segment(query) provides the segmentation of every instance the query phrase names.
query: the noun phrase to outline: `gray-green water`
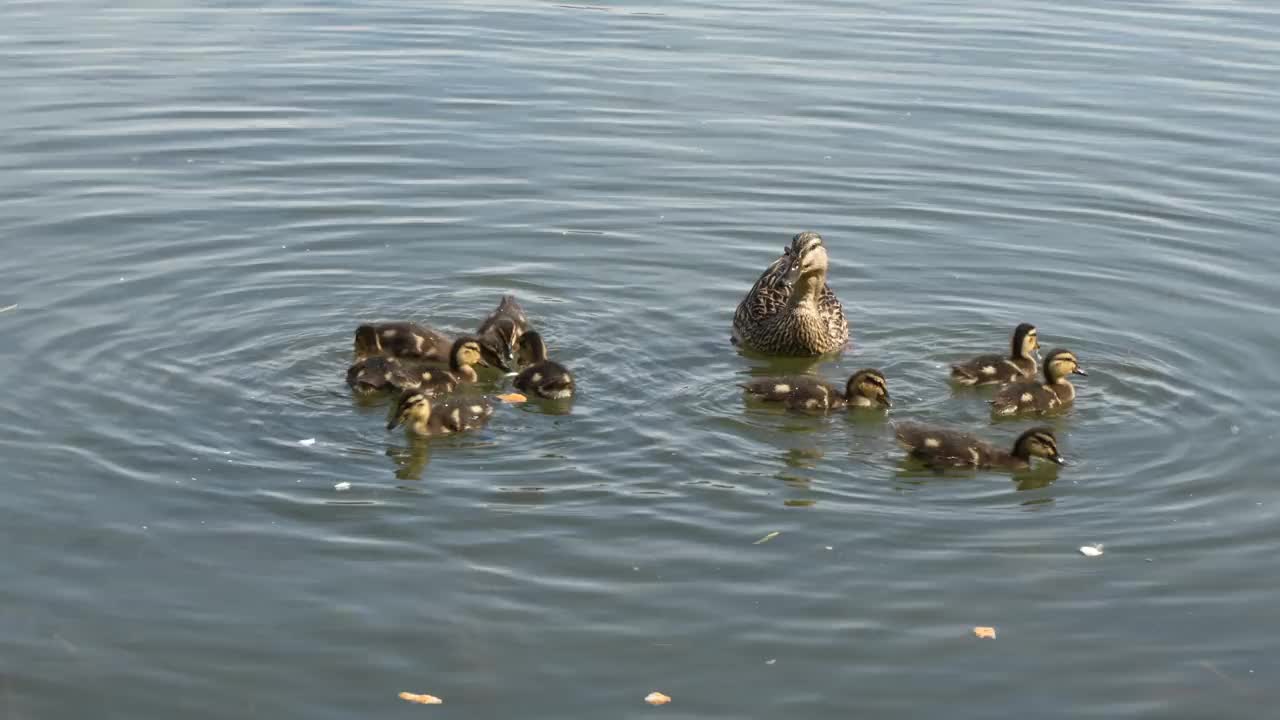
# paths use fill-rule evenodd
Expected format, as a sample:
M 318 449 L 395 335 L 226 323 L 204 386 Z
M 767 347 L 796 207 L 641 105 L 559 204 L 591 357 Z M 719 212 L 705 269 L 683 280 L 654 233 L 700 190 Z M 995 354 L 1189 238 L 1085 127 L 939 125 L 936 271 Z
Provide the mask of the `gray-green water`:
M 0 507 L 0 718 L 453 718 L 1264 717 L 1277 700 L 1277 619 L 1277 323 L 1280 13 L 1270 1 L 712 2 L 572 7 L 543 2 L 124 3 L 8 1 L 0 9 L 0 359 L 3 496 Z M 1027 423 L 989 423 L 981 393 L 953 392 L 944 381 L 948 362 L 1003 345 L 1016 321 L 1036 322 L 1046 345 L 1073 348 L 1090 371 L 1073 412 L 1054 422 L 1073 467 L 945 479 L 903 472 L 886 422 L 862 418 L 799 419 L 745 408 L 733 383 L 764 368 L 727 344 L 733 305 L 796 230 L 823 232 L 856 347 L 819 370 L 833 379 L 870 364 L 888 373 L 897 418 L 948 422 L 1007 442 Z M 454 331 L 471 328 L 505 291 L 515 292 L 581 385 L 570 416 L 504 406 L 486 432 L 418 450 L 381 427 L 384 408 L 356 405 L 341 382 L 356 322 L 411 317 Z M 441 708 L 414 707 L 395 698 L 403 690 L 441 695 Z M 676 700 L 658 711 L 641 700 L 657 688 Z M 1088 560 L 1075 548 L 1098 541 L 1107 554 Z M 974 639 L 973 625 L 996 626 L 996 641 Z

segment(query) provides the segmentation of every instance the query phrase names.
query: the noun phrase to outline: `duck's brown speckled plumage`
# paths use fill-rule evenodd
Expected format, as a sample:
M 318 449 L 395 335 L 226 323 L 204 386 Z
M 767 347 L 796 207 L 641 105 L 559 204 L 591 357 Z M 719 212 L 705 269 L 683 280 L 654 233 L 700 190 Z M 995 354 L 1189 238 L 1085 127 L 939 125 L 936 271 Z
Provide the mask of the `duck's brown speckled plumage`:
M 485 363 L 506 371 L 514 370 L 515 364 L 515 354 L 521 335 L 529 329 L 529 322 L 523 310 L 513 296 L 505 295 L 501 300 L 496 309 L 484 320 L 476 331 L 476 335 L 481 344 Z
M 1075 388 L 1066 377 L 1070 374 L 1087 375 L 1072 352 L 1059 349 L 1051 352 L 1046 358 L 1044 365 L 1044 382 L 1030 381 L 1009 384 L 1002 388 L 991 401 L 992 413 L 997 416 L 1036 415 L 1051 413 L 1064 409 L 1073 403 L 1075 396 Z
M 821 412 L 850 408 L 887 408 L 892 406 L 884 375 L 877 370 L 868 368 L 854 372 L 843 388 L 811 375 L 787 376 L 760 378 L 741 385 L 749 397 L 765 402 L 777 403 L 794 412 Z
M 524 367 L 513 381 L 513 386 L 525 393 L 545 399 L 565 399 L 571 397 L 575 390 L 575 381 L 569 370 L 564 366 L 548 359 L 548 352 L 544 341 L 538 332 L 530 330 L 524 333 L 519 340 L 519 361 Z
M 479 398 L 451 398 L 436 400 L 420 390 L 409 390 L 401 396 L 387 425 L 388 431 L 403 424 L 408 434 L 422 436 L 440 436 L 458 434 L 483 427 L 494 413 L 493 406 L 486 400 Z
M 1032 457 L 1041 457 L 1059 464 L 1066 464 L 1058 450 L 1057 442 L 1052 430 L 1046 427 L 1033 428 L 1023 433 L 1015 442 L 1011 451 L 1005 451 L 972 434 L 944 428 L 910 423 L 896 425 L 895 432 L 898 442 L 915 458 L 936 469 L 953 468 L 990 468 L 1016 470 L 1029 469 Z
M 993 354 L 979 356 L 963 363 L 953 365 L 951 369 L 951 377 L 954 382 L 963 385 L 977 385 L 1000 384 L 1034 378 L 1038 369 L 1035 352 L 1039 348 L 1037 328 L 1029 323 L 1022 323 L 1015 328 L 1012 338 L 1010 355 L 1004 356 Z
M 745 348 L 768 354 L 791 356 L 819 356 L 842 349 L 849 340 L 848 324 L 840 302 L 827 284 L 827 257 L 821 236 L 812 231 L 796 234 L 783 254 L 768 267 L 737 307 L 733 325 L 733 341 Z

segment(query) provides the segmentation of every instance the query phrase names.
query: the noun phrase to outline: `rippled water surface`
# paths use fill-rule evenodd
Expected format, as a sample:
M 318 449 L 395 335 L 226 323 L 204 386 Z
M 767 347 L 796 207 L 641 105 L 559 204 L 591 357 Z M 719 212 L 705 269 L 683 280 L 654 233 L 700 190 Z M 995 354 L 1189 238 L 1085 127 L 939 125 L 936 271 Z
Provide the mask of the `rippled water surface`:
M 1264 0 L 686 3 L 592 6 L 531 2 L 110 3 L 10 1 L 0 7 L 0 378 L 7 396 L 0 426 L 5 492 L 0 504 L 0 718 L 126 718 L 630 718 L 1068 717 L 1261 718 L 1280 700 L 1276 436 L 1280 195 L 1280 10 Z M 424 445 L 384 431 L 385 403 L 356 403 L 342 382 L 356 323 L 413 318 L 455 333 L 472 329 L 505 291 L 515 294 L 581 385 L 570 413 L 504 405 L 483 433 Z M 853 348 L 815 370 L 836 380 L 865 365 L 884 369 L 897 405 L 889 417 L 800 418 L 744 406 L 735 382 L 797 365 L 740 356 L 728 343 L 732 307 L 796 230 L 822 231 L 853 330 Z M 942 478 L 904 466 L 888 421 L 946 422 L 1007 444 L 1028 422 L 990 422 L 983 392 L 951 389 L 948 363 L 1005 346 L 1014 323 L 1036 322 L 1046 347 L 1069 346 L 1089 369 L 1073 411 L 1051 421 L 1073 466 Z M 439 695 L 446 705 L 422 709 L 396 699 L 401 690 Z M 642 701 L 655 688 L 675 698 L 659 711 Z M 1099 559 L 1076 552 L 1085 543 L 1104 543 Z M 976 625 L 997 627 L 996 640 L 974 638 Z

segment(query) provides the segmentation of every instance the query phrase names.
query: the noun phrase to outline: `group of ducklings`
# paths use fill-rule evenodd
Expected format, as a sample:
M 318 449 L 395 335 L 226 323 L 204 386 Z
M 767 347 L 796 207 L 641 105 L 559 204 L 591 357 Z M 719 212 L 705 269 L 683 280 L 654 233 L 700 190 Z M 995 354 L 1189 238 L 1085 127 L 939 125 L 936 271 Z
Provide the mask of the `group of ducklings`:
M 732 342 L 745 349 L 768 355 L 819 357 L 839 350 L 847 345 L 850 331 L 841 304 L 827 283 L 828 255 L 820 235 L 811 231 L 796 234 L 780 256 L 768 267 L 738 306 L 734 316 Z M 1044 363 L 1043 380 L 1037 379 L 1038 332 L 1034 325 L 1023 323 L 1014 330 L 1010 355 L 986 354 L 951 367 L 951 381 L 963 386 L 1002 385 L 990 402 L 995 417 L 1032 416 L 1054 413 L 1071 406 L 1076 394 L 1068 375 L 1087 375 L 1076 356 L 1066 349 L 1051 350 Z M 894 427 L 897 440 L 913 457 L 936 469 L 949 467 L 1027 469 L 1035 456 L 1066 465 L 1051 427 L 1034 427 L 1021 434 L 1007 452 L 972 434 L 952 429 L 902 422 Z M 747 397 L 796 412 L 820 412 L 848 408 L 886 409 L 892 406 L 885 376 L 879 370 L 869 368 L 856 371 L 842 388 L 811 375 L 760 378 L 742 385 Z
M 360 325 L 354 336 L 354 362 L 346 372 L 346 382 L 356 394 L 365 396 L 383 393 L 398 394 L 386 429 L 390 430 L 403 425 L 409 434 L 420 436 L 446 436 L 484 427 L 495 411 L 487 397 L 466 392 L 466 388 L 479 382 L 478 366 L 515 375 L 511 385 L 525 394 L 547 400 L 563 400 L 575 394 L 574 377 L 564 365 L 549 359 L 547 346 L 540 333 L 530 328 L 528 318 L 513 296 L 504 296 L 495 310 L 486 317 L 474 334 L 454 339 L 431 327 L 411 322 L 394 322 Z

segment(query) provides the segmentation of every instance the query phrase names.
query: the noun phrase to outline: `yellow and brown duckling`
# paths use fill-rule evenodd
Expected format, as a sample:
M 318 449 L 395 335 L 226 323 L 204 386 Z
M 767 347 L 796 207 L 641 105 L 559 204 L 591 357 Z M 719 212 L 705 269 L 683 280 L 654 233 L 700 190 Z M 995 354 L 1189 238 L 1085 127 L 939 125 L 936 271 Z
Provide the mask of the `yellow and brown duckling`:
M 354 341 L 354 352 L 358 359 L 376 356 L 387 356 L 399 358 L 412 358 L 444 363 L 449 361 L 448 354 L 453 342 L 448 336 L 427 326 L 409 322 L 363 324 L 356 329 Z
M 524 368 L 516 377 L 513 382 L 514 387 L 528 394 L 545 399 L 564 399 L 572 396 L 575 389 L 575 382 L 569 370 L 559 363 L 549 360 L 547 348 L 543 339 L 537 331 L 524 332 L 519 341 L 519 362 Z
M 851 375 L 843 388 L 826 382 L 816 376 L 790 376 L 762 378 L 741 385 L 749 397 L 766 402 L 781 403 L 790 411 L 823 411 L 847 408 L 869 408 L 886 409 L 892 406 L 885 376 L 877 369 L 862 369 Z
M 486 364 L 508 372 L 515 369 L 515 355 L 520 338 L 529 328 L 529 323 L 523 310 L 512 295 L 505 295 L 501 300 L 498 306 L 482 323 L 476 332 L 476 336 L 480 341 Z
M 827 284 L 828 256 L 820 235 L 815 232 L 803 232 L 794 236 L 790 245 L 764 272 L 737 307 L 734 318 L 732 341 L 744 348 L 771 355 L 814 357 L 841 350 L 849 340 L 848 323 L 840 302 Z
M 958 468 L 1019 470 L 1030 469 L 1032 458 L 1039 457 L 1061 465 L 1067 462 L 1060 453 L 1052 428 L 1042 427 L 1029 429 L 1018 437 L 1010 451 L 1004 451 L 972 434 L 949 429 L 910 423 L 897 425 L 895 432 L 898 442 L 908 450 L 908 454 L 935 469 Z
M 1010 384 L 1002 388 L 991 401 L 992 413 L 997 416 L 1009 416 L 1027 414 L 1045 414 L 1068 407 L 1075 399 L 1075 389 L 1068 379 L 1069 374 L 1087 375 L 1072 352 L 1062 349 L 1057 349 L 1049 353 L 1044 364 L 1044 383 L 1034 380 Z
M 389 431 L 403 424 L 408 434 L 427 437 L 453 435 L 480 428 L 486 424 L 494 412 L 493 407 L 488 401 L 478 398 L 451 398 L 437 400 L 421 390 L 409 390 L 401 396 L 387 425 Z
M 995 354 L 979 356 L 961 364 L 953 365 L 951 369 L 951 377 L 954 382 L 968 386 L 1006 383 L 1034 378 L 1037 372 L 1036 352 L 1040 348 L 1036 326 L 1027 323 L 1021 323 L 1015 329 L 1012 336 L 1012 347 L 1010 355 L 1006 357 Z
M 389 390 L 401 391 L 417 389 L 427 394 L 436 395 L 453 392 L 459 384 L 477 382 L 478 376 L 473 366 L 481 361 L 481 350 L 479 342 L 474 338 L 462 337 L 453 342 L 448 355 L 449 369 L 442 369 L 423 359 L 375 356 L 356 361 L 347 371 L 347 384 L 359 394 L 368 394 Z

